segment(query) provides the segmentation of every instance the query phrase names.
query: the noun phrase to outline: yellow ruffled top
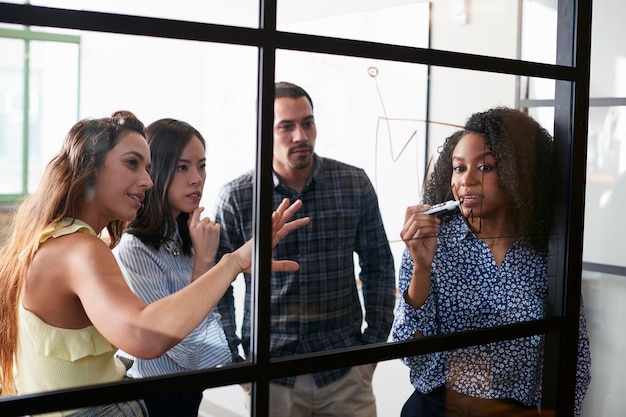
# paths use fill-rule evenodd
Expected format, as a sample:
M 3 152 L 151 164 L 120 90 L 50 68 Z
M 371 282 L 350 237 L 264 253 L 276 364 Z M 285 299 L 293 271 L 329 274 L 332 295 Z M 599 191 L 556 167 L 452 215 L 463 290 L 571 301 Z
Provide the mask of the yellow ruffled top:
M 18 310 L 19 332 L 15 380 L 18 392 L 22 394 L 116 381 L 121 380 L 125 373 L 125 367 L 115 355 L 117 349 L 102 336 L 95 327 L 91 326 L 80 329 L 68 329 L 55 327 L 46 323 L 33 313 L 25 309 L 20 301 Z M 45 230 L 41 235 L 38 243 L 42 243 L 51 237 L 57 237 L 77 232 L 97 235 L 89 225 L 79 220 L 74 220 L 73 225 L 71 219 L 64 219 L 62 222 Z M 68 410 L 64 412 L 49 413 L 44 416 L 63 416 L 77 410 Z

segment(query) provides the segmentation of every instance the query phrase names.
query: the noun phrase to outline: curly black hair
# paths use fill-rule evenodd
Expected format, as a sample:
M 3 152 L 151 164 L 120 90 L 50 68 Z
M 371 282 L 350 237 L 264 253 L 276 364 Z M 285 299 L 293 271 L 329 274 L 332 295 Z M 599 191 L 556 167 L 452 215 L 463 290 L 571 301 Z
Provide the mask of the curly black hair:
M 483 135 L 486 145 L 491 151 L 498 167 L 498 182 L 510 204 L 510 214 L 522 236 L 538 251 L 547 251 L 553 215 L 552 210 L 553 186 L 552 163 L 553 137 L 531 117 L 521 111 L 504 107 L 497 107 L 486 111 L 475 113 L 469 118 L 463 129 L 449 136 L 438 150 L 439 155 L 433 171 L 426 183 L 424 189 L 423 202 L 429 204 L 436 204 L 451 198 L 452 156 L 453 151 L 459 141 L 465 134 L 474 133 Z M 444 222 L 453 218 L 457 212 L 445 212 L 440 216 Z

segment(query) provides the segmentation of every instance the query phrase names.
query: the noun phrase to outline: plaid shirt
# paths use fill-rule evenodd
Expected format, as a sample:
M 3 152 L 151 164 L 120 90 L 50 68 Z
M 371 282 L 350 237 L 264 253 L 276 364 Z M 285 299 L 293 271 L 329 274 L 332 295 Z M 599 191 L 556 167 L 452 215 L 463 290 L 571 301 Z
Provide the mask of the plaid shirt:
M 315 155 L 315 169 L 300 195 L 282 184 L 274 174 L 274 208 L 285 198 L 303 200 L 303 206 L 296 214 L 296 218 L 311 217 L 311 224 L 290 233 L 276 246 L 273 253 L 274 259 L 287 259 L 299 261 L 300 270 L 292 273 L 273 273 L 271 283 L 271 320 L 270 353 L 273 358 L 363 345 L 387 341 L 392 322 L 395 297 L 395 275 L 392 255 L 383 225 L 375 191 L 364 170 L 340 162 Z M 214 220 L 221 224 L 221 236 L 218 257 L 237 248 L 252 237 L 252 221 L 254 172 L 250 171 L 222 187 Z M 217 306 L 234 359 L 238 358 L 238 344 L 242 344 L 245 354 L 249 354 L 250 332 L 250 276 L 245 274 L 246 293 L 241 339 L 237 338 L 232 286 Z M 340 378 L 349 370 L 345 368 L 313 374 L 317 384 L 320 388 Z M 354 253 L 358 254 L 363 301 L 362 307 L 355 277 Z M 295 376 L 277 381 L 288 387 L 293 387 Z

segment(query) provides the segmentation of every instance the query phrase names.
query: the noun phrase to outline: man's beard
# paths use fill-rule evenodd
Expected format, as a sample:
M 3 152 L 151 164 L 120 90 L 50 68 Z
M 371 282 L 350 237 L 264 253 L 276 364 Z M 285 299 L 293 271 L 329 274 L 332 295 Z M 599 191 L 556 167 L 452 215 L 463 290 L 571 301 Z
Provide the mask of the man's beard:
M 296 169 L 304 169 L 310 166 L 312 162 L 313 158 L 313 149 L 309 146 L 305 145 L 303 146 L 299 146 L 295 148 L 290 152 L 292 157 L 289 160 L 291 168 Z M 300 149 L 307 149 L 310 153 L 305 156 L 299 156 L 294 152 Z
M 300 157 L 293 159 L 290 160 L 290 164 L 291 168 L 296 169 L 304 169 L 310 166 L 312 162 L 312 156 L 308 155 L 310 156 L 304 157 Z

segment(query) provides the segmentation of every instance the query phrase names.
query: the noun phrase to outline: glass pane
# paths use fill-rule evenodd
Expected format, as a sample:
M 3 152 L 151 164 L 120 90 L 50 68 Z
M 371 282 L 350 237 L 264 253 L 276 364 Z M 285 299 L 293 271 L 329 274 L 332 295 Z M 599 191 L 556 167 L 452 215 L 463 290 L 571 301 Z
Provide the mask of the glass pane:
M 526 338 L 407 358 L 357 366 L 338 370 L 345 376 L 332 383 L 332 390 L 317 388 L 315 381 L 316 374 L 298 375 L 289 378 L 295 386 L 287 391 L 284 380 L 275 380 L 270 383 L 270 411 L 286 408 L 285 393 L 313 392 L 316 399 L 322 397 L 328 401 L 319 401 L 318 412 L 324 411 L 330 415 L 333 411 L 342 415 L 353 415 L 353 407 L 358 407 L 362 410 L 373 406 L 379 416 L 400 416 L 402 411 L 417 413 L 405 415 L 445 415 L 431 411 L 446 406 L 457 413 L 447 415 L 503 415 L 539 415 L 537 411 L 541 407 L 541 415 L 555 416 L 554 407 L 560 383 L 552 380 L 552 372 L 558 369 L 559 358 L 557 350 L 547 351 L 542 362 L 543 336 L 538 335 Z M 438 369 L 432 368 L 422 373 L 416 371 L 410 375 L 408 364 L 428 363 L 433 357 L 444 357 L 448 359 L 448 386 L 427 385 L 430 393 L 423 395 L 415 389 L 413 383 L 421 383 L 434 377 Z M 510 373 L 502 372 L 500 366 L 509 360 L 516 360 L 515 371 Z M 487 379 L 480 379 L 480 372 L 488 368 L 491 373 Z M 551 381 L 552 387 L 541 384 L 542 374 Z M 302 395 L 300 404 L 307 404 L 308 396 Z M 421 412 L 420 406 L 428 407 L 429 412 Z M 544 364 L 550 365 L 553 369 L 544 369 Z M 501 400 L 489 400 L 484 398 L 500 398 Z M 498 358 L 498 352 L 506 353 Z M 371 381 L 371 389 L 367 386 Z
M 626 13 L 626 3 L 612 0 L 594 0 L 593 5 L 593 19 L 595 23 L 592 30 L 590 95 L 592 97 L 626 97 L 626 80 L 624 76 L 626 72 L 626 45 L 622 42 L 616 40 L 623 39 L 626 34 L 626 28 L 620 18 Z
M 437 124 L 426 121 L 427 66 L 365 59 L 286 51 L 277 51 L 276 80 L 293 82 L 303 87 L 313 99 L 317 128 L 316 151 L 321 155 L 361 167 L 366 171 L 376 190 L 388 237 L 394 242 L 392 250 L 399 261 L 403 244 L 397 241 L 397 234 L 401 227 L 405 207 L 416 202 L 423 181 L 426 158 L 427 129 Z M 437 125 L 446 132 L 452 131 L 451 126 Z M 323 70 L 325 77 L 318 76 Z
M 462 0 L 440 1 L 368 1 L 317 2 L 304 9 L 297 0 L 279 0 L 278 5 L 278 29 L 284 31 L 369 41 L 453 51 L 515 59 L 522 59 L 546 63 L 554 63 L 556 58 L 556 23 L 557 17 L 556 0 L 526 0 L 521 8 L 519 0 L 482 0 L 478 1 Z M 427 33 L 430 28 L 430 39 Z
M 589 262 L 604 263 L 613 265 L 626 266 L 626 261 L 622 247 L 622 237 L 626 230 L 625 224 L 622 213 L 626 196 L 626 107 L 591 107 L 589 114 L 588 149 L 588 164 L 585 215 L 584 259 Z
M 556 340 L 547 339 L 542 335 L 534 335 L 528 337 L 474 346 L 431 354 L 402 358 L 403 362 L 411 369 L 410 379 L 413 386 L 417 386 L 403 405 L 409 409 L 417 409 L 421 406 L 429 410 L 440 410 L 445 407 L 450 415 L 514 416 L 536 416 L 540 407 L 542 416 L 556 416 L 555 408 L 560 382 L 554 378 L 560 360 L 557 348 L 552 346 Z M 438 382 L 439 378 L 445 379 L 445 386 Z M 427 415 L 444 415 L 443 411 L 439 411 L 443 414 L 435 413 Z
M 0 175 L 3 179 L 0 183 L 0 194 L 21 194 L 23 190 L 23 123 L 25 46 L 24 41 L 9 39 L 0 39 L 0 48 L 3 52 L 0 56 L 0 111 Z
M 525 77 L 520 77 L 520 99 L 541 100 L 548 100 L 546 101 L 554 100 L 555 88 L 555 81 L 550 79 Z
M 160 118 L 171 117 L 188 122 L 200 131 L 207 141 L 207 175 L 202 204 L 209 208 L 214 204 L 218 188 L 228 180 L 254 167 L 256 143 L 256 108 L 257 88 L 256 84 L 257 48 L 217 44 L 106 34 L 89 32 L 82 35 L 81 97 L 81 117 L 103 117 L 118 109 L 132 110 L 146 125 Z
M 294 82 L 303 87 L 311 96 L 314 104 L 317 133 L 315 140 L 315 152 L 324 157 L 335 159 L 364 169 L 379 197 L 379 205 L 389 238 L 393 239 L 393 254 L 399 258 L 403 245 L 397 238 L 405 207 L 418 199 L 418 193 L 424 174 L 425 161 L 426 127 L 425 105 L 427 73 L 425 66 L 305 53 L 277 51 L 276 80 Z M 301 272 L 313 268 L 312 264 L 323 260 L 305 260 L 309 250 L 302 247 L 303 241 L 275 248 L 276 259 L 296 259 L 301 261 Z M 358 275 L 350 272 L 340 278 L 344 299 L 354 301 L 346 304 L 358 316 L 360 312 Z M 321 298 L 309 298 L 303 292 L 298 302 L 291 297 L 295 294 L 287 290 L 289 301 L 276 301 L 288 310 L 295 307 L 289 303 L 307 306 L 307 311 L 334 310 L 323 302 L 324 294 L 318 294 Z M 322 213 L 309 211 L 317 205 L 306 203 L 300 212 L 313 215 L 315 225 L 334 221 L 333 216 L 325 217 Z M 292 321 L 286 321 L 280 315 L 272 317 L 273 323 L 279 328 L 299 326 Z M 243 324 L 243 349 L 248 352 L 250 324 L 246 319 Z M 354 347 L 355 339 L 342 340 L 339 344 L 336 340 L 322 349 L 345 347 L 342 342 Z M 388 291 L 391 296 L 389 314 L 393 305 L 394 271 L 390 271 Z M 346 255 L 350 263 L 341 267 L 351 271 L 354 255 L 351 250 Z M 277 278 L 273 283 L 276 294 L 283 293 L 280 287 L 283 278 Z M 305 322 L 310 320 L 303 309 L 299 314 Z M 383 332 L 378 341 L 387 341 L 388 332 Z M 314 282 L 318 279 L 310 276 L 298 280 Z M 289 355 L 299 351 L 286 348 L 283 353 Z M 312 231 L 311 241 L 319 239 L 317 232 Z M 274 334 L 275 341 L 282 340 L 284 335 Z M 291 333 L 286 338 L 293 342 L 292 337 L 298 337 Z M 357 257 L 354 268 L 360 269 Z M 361 324 L 358 320 L 355 325 L 360 329 Z M 318 77 L 321 70 L 326 76 Z M 224 229 L 235 230 L 226 225 Z M 328 322 L 325 326 L 334 326 Z M 241 316 L 241 311 L 234 311 Z
M 558 0 L 525 0 L 522 2 L 521 51 L 520 57 L 524 60 L 552 64 L 556 64 L 557 24 L 557 20 L 558 16 L 557 12 Z
M 48 161 L 58 152 L 66 132 L 76 119 L 78 113 L 79 61 L 79 45 L 67 43 L 49 42 L 32 42 L 30 54 L 29 139 L 29 158 L 28 191 L 33 192 L 36 188 L 44 168 Z
M 199 417 L 246 417 L 250 416 L 250 411 L 249 398 L 245 387 L 249 387 L 249 384 L 233 385 L 208 389 L 204 391 L 198 414 Z
M 589 262 L 604 263 L 626 267 L 626 261 L 620 248 L 624 222 L 620 214 L 623 202 L 626 165 L 626 106 L 623 105 L 626 98 L 626 84 L 623 75 L 626 70 L 626 60 L 624 46 L 619 42 L 614 42 L 626 29 L 618 22 L 618 15 L 625 4 L 605 0 L 593 2 L 594 20 L 602 21 L 603 25 L 595 25 L 592 34 L 590 96 L 604 99 L 607 104 L 602 107 L 595 107 L 592 100 L 589 115 L 587 180 L 586 193 L 584 259 Z
M 429 2 L 417 1 L 409 4 L 405 1 L 381 1 L 365 2 L 353 1 L 331 2 L 316 2 L 304 8 L 298 0 L 278 0 L 278 30 L 319 35 L 426 48 L 428 43 Z
M 276 74 L 277 80 L 294 82 L 302 87 L 312 96 L 316 128 L 315 149 L 319 156 L 332 158 L 364 169 L 375 188 L 384 225 L 394 258 L 396 273 L 401 267 L 401 257 L 406 245 L 399 238 L 406 207 L 419 203 L 425 174 L 426 161 L 432 157 L 436 159 L 444 139 L 464 125 L 471 113 L 502 105 L 515 106 L 517 77 L 434 67 L 428 75 L 424 66 L 278 50 Z M 352 318 L 360 313 L 358 300 L 363 300 L 364 287 L 345 285 L 341 290 L 343 305 L 336 304 L 335 293 L 329 293 L 331 286 L 313 287 L 321 278 L 317 275 L 306 278 L 307 265 L 326 261 L 323 257 L 308 261 L 314 236 L 306 241 L 290 241 L 289 247 L 278 245 L 275 254 L 278 258 L 297 258 L 301 263 L 298 283 L 307 282 L 307 290 L 285 274 L 273 280 L 272 328 L 277 330 L 272 335 L 272 354 L 279 357 L 356 345 L 346 336 L 339 342 L 322 342 L 324 330 L 315 320 L 334 320 L 326 312 L 353 311 Z M 546 313 L 543 308 L 545 299 L 541 298 L 530 310 L 514 300 L 500 311 L 488 325 L 493 326 L 541 317 Z M 544 285 L 537 290 L 542 294 L 548 293 L 551 308 L 555 302 L 557 282 L 561 280 L 556 263 L 564 261 L 555 242 L 553 249 L 554 262 L 541 271 Z M 548 132 L 553 131 L 554 120 L 553 108 L 545 107 L 533 113 Z M 320 213 L 310 212 L 317 226 L 332 218 L 321 218 Z M 479 318 L 476 323 L 453 329 L 459 331 L 474 329 L 477 323 L 487 323 Z M 247 348 L 249 324 L 244 323 L 244 347 Z M 325 236 L 327 246 L 333 244 L 333 238 L 321 231 L 315 235 Z M 429 120 L 425 121 L 425 107 L 430 105 Z M 362 273 L 357 258 L 355 277 Z M 363 327 L 375 326 L 379 323 L 361 323 Z M 539 92 L 546 96 L 554 95 L 553 91 Z M 509 191 L 509 196 L 517 196 L 518 191 Z M 430 80 L 430 97 L 426 92 Z M 325 78 L 318 77 L 323 70 Z M 332 330 L 337 333 L 338 323 Z M 316 331 L 303 330 L 315 327 Z
M 622 415 L 626 410 L 626 393 L 623 388 L 624 362 L 621 358 L 626 343 L 620 330 L 626 314 L 623 301 L 626 288 L 626 279 L 619 269 L 605 266 L 626 267 L 622 239 L 626 229 L 622 213 L 626 191 L 626 89 L 623 75 L 626 70 L 626 53 L 623 42 L 614 41 L 624 37 L 626 30 L 620 19 L 626 8 L 625 3 L 609 0 L 595 0 L 593 4 L 593 18 L 594 22 L 592 34 L 590 88 L 591 104 L 589 116 L 584 240 L 583 257 L 585 261 L 599 264 L 597 270 L 608 269 L 610 273 L 583 271 L 583 292 L 588 313 L 588 324 L 592 341 L 593 377 L 584 410 L 583 416 L 608 415 Z M 602 99 L 598 107 L 593 98 Z
M 332 383 L 332 390 L 327 386 L 317 389 L 312 375 L 295 375 L 289 379 L 296 379 L 293 391 L 297 394 L 309 388 L 312 395 L 320 399 L 318 403 L 317 415 L 358 415 L 370 407 L 375 410 L 377 416 L 399 416 L 403 405 L 414 390 L 409 381 L 408 368 L 399 360 L 392 360 L 370 364 L 366 364 L 339 370 L 330 370 L 340 372 L 344 377 Z M 270 382 L 270 417 L 273 410 L 285 409 L 286 405 L 284 395 L 285 389 L 282 380 L 275 380 Z M 308 404 L 305 395 L 301 403 Z
M 174 118 L 188 122 L 201 132 L 206 141 L 206 182 L 200 204 L 207 209 L 205 213 L 209 218 L 220 186 L 236 176 L 254 167 L 256 151 L 257 48 L 85 32 L 81 36 L 79 68 L 77 45 L 47 42 L 33 43 L 30 112 L 33 137 L 31 173 L 33 180 L 29 187 L 36 187 L 40 179 L 39 164 L 47 163 L 52 154 L 57 152 L 66 133 L 78 118 L 94 118 L 106 116 L 117 110 L 124 109 L 132 111 L 147 125 L 160 118 Z M 18 100 L 8 94 L 14 86 L 20 93 L 23 83 L 21 79 L 22 69 L 9 67 L 10 71 L 3 71 L 3 108 Z M 8 149 L 17 154 L 11 156 L 10 162 L 21 162 L 14 139 Z M 22 48 L 5 48 L 3 43 L 3 51 L 17 50 L 23 56 Z M 3 113 L 2 128 L 10 125 L 3 122 L 10 119 Z M 21 112 L 21 100 L 16 107 Z M 3 59 L 14 55 L 2 54 Z M 10 165 L 2 163 L 2 169 Z
M 582 415 L 586 417 L 597 416 L 622 415 L 626 409 L 626 400 L 624 386 L 624 375 L 626 371 L 626 365 L 623 360 L 623 353 L 626 348 L 626 338 L 623 331 L 623 324 L 626 319 L 626 304 L 623 299 L 626 295 L 626 276 L 613 274 L 583 271 L 582 280 L 582 288 L 587 314 L 587 325 L 591 339 L 592 367 L 593 376 L 585 402 Z M 607 232 L 605 236 L 611 235 Z
M 16 30 L 23 29 L 24 27 L 23 25 L 19 25 L 6 23 L 0 23 L 0 29 L 5 29 Z
M 209 23 L 250 27 L 258 27 L 259 11 L 259 0 L 231 0 L 223 2 L 192 0 L 183 0 L 175 2 L 164 0 L 142 0 L 138 1 L 110 0 L 97 0 L 86 2 L 78 2 L 71 0 L 36 0 L 30 2 L 31 4 L 52 7 L 132 15 Z

